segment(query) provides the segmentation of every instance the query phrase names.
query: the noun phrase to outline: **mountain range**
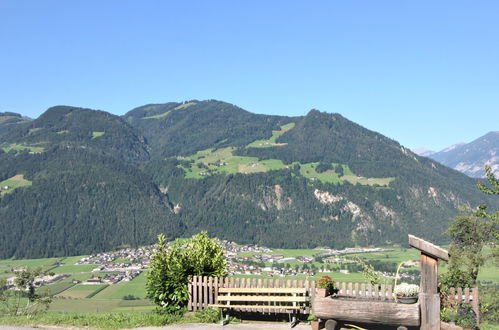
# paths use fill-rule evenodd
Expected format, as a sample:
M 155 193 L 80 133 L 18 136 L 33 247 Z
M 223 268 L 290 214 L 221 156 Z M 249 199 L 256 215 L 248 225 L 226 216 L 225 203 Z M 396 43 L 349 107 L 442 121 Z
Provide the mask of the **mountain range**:
M 458 143 L 437 152 L 422 148 L 413 149 L 414 152 L 421 156 L 429 157 L 444 165 L 455 169 L 471 177 L 478 178 L 485 178 L 485 173 L 484 168 L 486 164 L 491 167 L 494 174 L 499 177 L 499 131 L 492 131 L 480 137 L 469 143 Z
M 395 141 L 361 126 L 340 115 L 312 110 L 305 116 L 293 117 L 255 114 L 228 103 L 212 100 L 200 101 L 192 100 L 180 103 L 150 104 L 136 108 L 119 117 L 103 111 L 66 106 L 52 107 L 34 120 L 12 113 L 0 113 L 0 258 L 42 257 L 85 254 L 154 242 L 157 234 L 164 233 L 171 239 L 207 230 L 213 236 L 238 242 L 285 248 L 335 247 L 406 244 L 406 234 L 410 233 L 438 242 L 445 241 L 444 231 L 462 203 L 475 206 L 482 202 L 497 210 L 499 202 L 479 192 L 474 180 L 433 160 L 419 156 Z

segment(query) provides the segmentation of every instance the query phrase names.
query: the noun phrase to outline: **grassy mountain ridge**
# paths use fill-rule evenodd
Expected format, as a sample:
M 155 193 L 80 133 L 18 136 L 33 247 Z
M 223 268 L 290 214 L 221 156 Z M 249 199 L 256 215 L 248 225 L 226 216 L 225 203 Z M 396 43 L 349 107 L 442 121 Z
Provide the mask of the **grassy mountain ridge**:
M 473 206 L 484 201 L 497 210 L 499 202 L 477 191 L 474 180 L 426 158 L 417 156 L 396 142 L 360 126 L 339 115 L 312 110 L 306 116 L 294 117 L 258 115 L 221 101 L 192 101 L 180 103 L 151 104 L 136 108 L 119 117 L 100 111 L 62 106 L 51 108 L 34 121 L 22 125 L 0 137 L 0 182 L 18 175 L 32 183 L 8 191 L 0 197 L 0 258 L 54 256 L 96 252 L 120 246 L 152 243 L 158 233 L 163 232 L 170 238 L 189 235 L 204 229 L 219 237 L 244 243 L 258 243 L 273 247 L 302 248 L 320 246 L 342 247 L 356 245 L 405 244 L 407 232 L 441 242 L 449 218 L 456 214 L 459 204 L 468 203 Z
M 47 149 L 56 146 L 75 148 L 90 149 L 94 152 L 102 154 L 109 154 L 130 161 L 143 161 L 149 158 L 146 141 L 138 132 L 119 117 L 106 112 L 66 106 L 56 106 L 49 109 L 36 119 L 27 125 L 12 132 L 4 138 L 0 146 L 8 146 L 10 142 L 18 145 L 31 146 Z

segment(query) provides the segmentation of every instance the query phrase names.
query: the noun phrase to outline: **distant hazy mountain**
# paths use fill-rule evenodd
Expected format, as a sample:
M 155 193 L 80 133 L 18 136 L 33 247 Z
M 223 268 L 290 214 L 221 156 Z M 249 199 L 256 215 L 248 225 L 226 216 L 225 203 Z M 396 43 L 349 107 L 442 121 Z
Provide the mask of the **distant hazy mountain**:
M 432 150 L 424 148 L 414 148 L 410 150 L 420 156 L 428 157 L 436 152 Z
M 447 166 L 455 169 L 466 174 L 471 177 L 485 177 L 484 166 L 487 165 L 491 166 L 496 176 L 499 175 L 499 131 L 493 131 L 469 143 L 459 143 L 446 148 L 439 152 L 435 152 L 422 148 L 413 149 L 413 151 L 419 155 L 429 157 Z

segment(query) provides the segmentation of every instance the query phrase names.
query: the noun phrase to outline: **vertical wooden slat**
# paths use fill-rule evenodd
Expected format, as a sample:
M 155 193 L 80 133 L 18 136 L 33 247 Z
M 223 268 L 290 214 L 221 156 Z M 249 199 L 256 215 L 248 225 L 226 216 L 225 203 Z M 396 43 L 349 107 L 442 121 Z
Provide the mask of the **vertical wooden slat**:
M 361 297 L 365 297 L 366 295 L 366 283 L 361 283 L 360 294 Z
M 463 294 L 462 289 L 460 286 L 458 289 L 457 287 L 457 294 L 458 298 L 457 301 L 460 302 L 461 302 L 463 298 Z
M 393 296 L 393 292 L 392 285 L 388 285 L 387 292 L 388 300 L 393 300 L 394 298 Z
M 373 298 L 373 294 L 372 290 L 373 292 L 372 284 L 370 283 L 367 284 L 366 293 L 366 297 L 369 297 L 367 298 L 371 299 Z
M 455 288 L 453 287 L 451 287 L 449 291 L 450 291 L 449 296 L 453 298 L 450 299 L 455 300 Z
M 381 286 L 381 290 L 380 295 L 381 295 L 380 299 L 383 300 L 387 299 L 386 298 L 386 288 L 385 284 L 382 284 Z
M 214 291 L 213 278 L 211 277 L 209 277 L 208 282 L 208 304 L 213 304 L 213 295 Z
M 220 278 L 216 277 L 215 279 L 214 296 L 214 300 L 213 298 L 214 304 L 218 304 L 218 299 L 217 299 L 219 292 L 220 282 L 221 284 Z
M 188 285 L 188 310 L 191 311 L 192 311 L 192 276 L 191 278 Z
M 359 295 L 359 284 L 357 281 L 354 286 L 355 293 L 354 291 L 354 296 L 358 297 Z
M 374 285 L 373 296 L 375 300 L 379 300 L 380 299 L 379 294 L 379 285 L 377 284 Z
M 261 288 L 262 286 L 262 280 L 263 279 L 259 278 L 256 284 L 257 289 L 258 288 Z M 261 313 L 266 311 L 265 310 L 261 309 L 257 310 Z
M 207 276 L 203 276 L 203 308 L 207 308 L 208 300 L 208 278 Z
M 469 303 L 470 301 L 470 290 L 469 288 L 465 288 L 464 293 L 465 297 L 464 301 L 465 303 Z
M 353 296 L 353 284 L 354 283 L 350 282 L 348 284 L 348 296 Z
M 479 323 L 480 325 L 480 315 L 479 300 L 479 296 L 478 289 L 477 287 L 472 289 L 472 305 L 476 315 L 478 325 Z
M 193 276 L 192 284 L 193 296 L 193 311 L 196 311 L 197 309 L 197 276 Z
M 240 287 L 239 282 L 240 284 L 240 278 L 236 278 L 235 281 L 234 286 L 230 286 L 233 287 L 238 288 Z

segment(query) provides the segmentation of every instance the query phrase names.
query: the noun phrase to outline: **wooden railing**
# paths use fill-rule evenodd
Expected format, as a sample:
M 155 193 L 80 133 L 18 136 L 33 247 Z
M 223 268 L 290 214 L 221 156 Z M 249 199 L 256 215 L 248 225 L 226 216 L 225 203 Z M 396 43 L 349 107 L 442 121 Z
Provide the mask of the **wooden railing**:
M 218 289 L 222 287 L 227 288 L 307 288 L 312 301 L 316 293 L 316 281 L 301 280 L 263 279 L 237 278 L 231 277 L 217 278 L 202 276 L 194 276 L 188 286 L 189 294 L 188 309 L 191 311 L 207 308 L 208 304 L 217 304 Z M 336 288 L 340 290 L 337 295 L 361 299 L 378 300 L 394 300 L 393 285 L 374 285 L 367 283 L 335 282 Z M 477 288 L 451 288 L 448 298 L 455 302 L 461 302 L 470 303 L 478 316 L 479 304 L 479 297 Z M 308 308 L 301 311 L 308 314 Z

